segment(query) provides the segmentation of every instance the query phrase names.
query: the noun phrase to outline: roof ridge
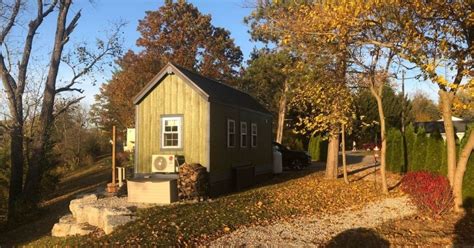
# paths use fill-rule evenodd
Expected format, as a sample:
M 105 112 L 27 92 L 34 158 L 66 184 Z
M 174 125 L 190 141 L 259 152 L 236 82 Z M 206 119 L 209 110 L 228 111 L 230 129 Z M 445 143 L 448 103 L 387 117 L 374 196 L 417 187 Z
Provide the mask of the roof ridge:
M 199 72 L 192 71 L 188 69 L 171 62 L 168 62 L 171 64 L 176 67 L 176 68 L 181 70 L 185 70 L 195 75 L 209 80 L 219 84 L 230 88 L 234 90 L 238 91 L 251 97 L 254 97 L 249 94 L 249 93 L 237 88 L 230 85 L 224 82 L 216 80 L 216 79 L 205 76 L 198 73 Z

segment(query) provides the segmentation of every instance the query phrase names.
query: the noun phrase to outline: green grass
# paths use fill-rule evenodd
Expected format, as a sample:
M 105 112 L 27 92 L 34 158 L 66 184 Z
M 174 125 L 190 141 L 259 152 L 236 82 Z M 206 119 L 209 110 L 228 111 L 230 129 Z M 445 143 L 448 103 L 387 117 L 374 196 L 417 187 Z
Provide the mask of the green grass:
M 203 244 L 217 237 L 241 226 L 256 225 L 265 225 L 277 220 L 288 219 L 324 212 L 332 213 L 350 206 L 361 206 L 366 203 L 380 197 L 374 190 L 373 184 L 362 180 L 346 185 L 341 180 L 335 181 L 329 181 L 322 179 L 323 173 L 314 173 L 304 176 L 300 173 L 283 175 L 270 181 L 267 186 L 263 186 L 246 191 L 218 198 L 210 201 L 195 203 L 180 203 L 167 206 L 156 207 L 139 211 L 137 220 L 118 229 L 110 235 L 103 236 L 92 235 L 81 237 L 58 238 L 44 237 L 27 245 L 38 247 L 58 245 L 62 246 L 69 245 L 77 246 L 92 245 L 135 245 L 139 244 L 167 246 L 176 245 L 190 245 Z

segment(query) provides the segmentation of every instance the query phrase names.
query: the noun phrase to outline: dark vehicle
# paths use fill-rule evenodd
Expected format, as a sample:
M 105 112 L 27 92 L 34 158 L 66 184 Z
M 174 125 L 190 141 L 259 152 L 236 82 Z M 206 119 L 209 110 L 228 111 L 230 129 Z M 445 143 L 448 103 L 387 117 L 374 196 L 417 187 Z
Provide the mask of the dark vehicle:
M 306 152 L 300 151 L 291 150 L 288 148 L 276 142 L 273 142 L 273 146 L 274 150 L 279 151 L 282 155 L 282 163 L 283 167 L 286 167 L 292 169 L 296 169 L 298 170 L 308 166 L 311 164 L 311 156 L 309 156 Z

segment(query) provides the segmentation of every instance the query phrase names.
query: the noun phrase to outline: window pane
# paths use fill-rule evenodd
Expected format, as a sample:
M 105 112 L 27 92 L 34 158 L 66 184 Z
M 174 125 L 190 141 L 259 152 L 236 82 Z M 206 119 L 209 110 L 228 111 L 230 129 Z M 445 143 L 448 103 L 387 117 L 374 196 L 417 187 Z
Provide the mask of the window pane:
M 172 120 L 168 120 L 168 121 L 167 125 L 172 126 L 176 126 L 177 124 L 177 120 L 173 119 Z
M 172 131 L 177 132 L 178 130 L 178 126 L 172 126 L 171 132 Z
M 171 131 L 171 127 L 169 126 L 165 126 L 165 132 L 170 132 Z
M 228 132 L 230 133 L 234 133 L 235 131 L 235 122 L 229 121 L 228 124 Z

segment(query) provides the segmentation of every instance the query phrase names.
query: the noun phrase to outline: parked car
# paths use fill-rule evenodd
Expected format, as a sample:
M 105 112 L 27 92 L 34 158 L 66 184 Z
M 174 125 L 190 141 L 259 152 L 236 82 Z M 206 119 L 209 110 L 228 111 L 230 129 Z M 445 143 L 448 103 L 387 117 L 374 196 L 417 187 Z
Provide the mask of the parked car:
M 365 143 L 362 145 L 362 149 L 365 150 L 369 151 L 373 150 L 376 146 L 379 148 L 381 147 L 381 143 L 377 143 L 379 144 L 373 142 L 371 143 Z
M 301 151 L 291 150 L 287 147 L 284 146 L 279 143 L 275 142 L 273 142 L 273 149 L 280 152 L 282 155 L 282 163 L 283 167 L 286 167 L 292 169 L 301 169 L 310 165 L 311 163 L 311 156 L 305 152 Z

